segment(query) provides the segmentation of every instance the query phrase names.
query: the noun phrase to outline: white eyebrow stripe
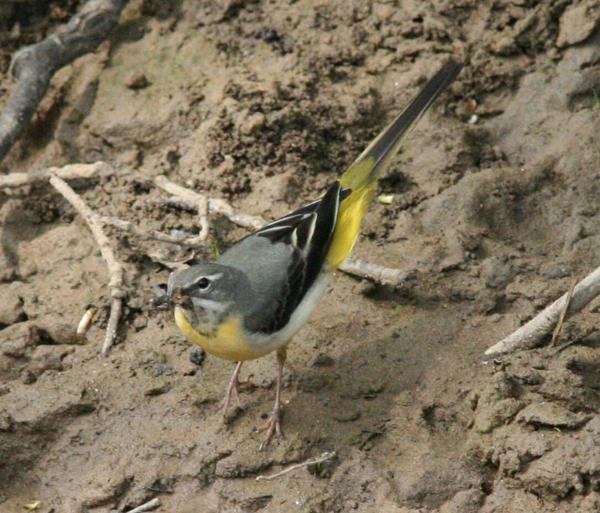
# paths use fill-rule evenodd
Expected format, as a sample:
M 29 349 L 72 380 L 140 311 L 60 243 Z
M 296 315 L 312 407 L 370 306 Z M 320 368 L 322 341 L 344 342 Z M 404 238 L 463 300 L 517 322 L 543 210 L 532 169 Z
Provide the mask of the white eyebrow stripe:
M 224 273 L 216 273 L 212 275 L 202 275 L 195 279 L 192 283 L 194 285 L 200 282 L 201 280 L 206 279 L 211 280 L 209 281 L 214 281 L 222 277 Z

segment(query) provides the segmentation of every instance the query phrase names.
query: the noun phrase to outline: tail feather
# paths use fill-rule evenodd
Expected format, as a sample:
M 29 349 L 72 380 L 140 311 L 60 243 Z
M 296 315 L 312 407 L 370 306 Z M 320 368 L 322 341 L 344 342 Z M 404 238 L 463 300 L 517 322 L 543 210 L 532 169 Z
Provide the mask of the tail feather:
M 336 229 L 327 260 L 330 265 L 335 268 L 348 256 L 354 245 L 360 229 L 360 225 L 374 192 L 377 177 L 385 170 L 399 149 L 402 139 L 443 91 L 457 78 L 462 66 L 451 59 L 429 80 L 417 95 L 408 105 L 369 145 L 341 177 L 340 182 L 344 188 L 350 188 L 353 192 L 341 203 Z
M 417 95 L 406 107 L 368 146 L 344 174 L 340 179 L 342 186 L 355 189 L 363 185 L 365 181 L 370 181 L 376 178 L 398 151 L 402 139 L 422 116 L 437 98 L 457 77 L 462 66 L 451 59 L 430 79 Z

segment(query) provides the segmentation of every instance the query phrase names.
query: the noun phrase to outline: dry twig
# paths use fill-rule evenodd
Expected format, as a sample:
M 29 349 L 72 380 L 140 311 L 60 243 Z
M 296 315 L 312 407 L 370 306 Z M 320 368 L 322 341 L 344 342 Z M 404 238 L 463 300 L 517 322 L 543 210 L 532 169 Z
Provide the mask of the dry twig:
M 386 285 L 398 286 L 404 283 L 410 276 L 412 272 L 402 269 L 388 268 L 363 260 L 348 258 L 337 268 L 343 272 L 355 276 L 363 278 Z
M 271 475 L 260 475 L 256 477 L 256 481 L 265 480 L 272 480 L 282 476 L 294 470 L 308 466 L 322 463 L 335 457 L 337 452 L 332 451 L 330 452 L 324 452 L 320 457 L 289 466 L 289 467 L 281 471 Z
M 142 513 L 153 510 L 161 506 L 161 503 L 159 498 L 155 498 L 133 509 L 126 513 Z
M 18 82 L 0 117 L 0 160 L 6 155 L 29 122 L 46 92 L 52 77 L 58 70 L 84 54 L 95 50 L 117 23 L 126 0 L 88 0 L 77 14 L 73 16 L 67 24 L 40 42 L 17 51 L 12 60 L 10 70 Z
M 64 180 L 57 176 L 50 177 L 50 183 L 77 211 L 81 215 L 88 225 L 100 249 L 102 255 L 107 264 L 110 278 L 109 285 L 111 293 L 111 301 L 110 314 L 104 342 L 102 349 L 102 354 L 106 355 L 112 346 L 116 337 L 117 326 L 121 315 L 124 294 L 123 287 L 123 276 L 124 272 L 122 264 L 117 260 L 108 240 L 102 228 L 102 224 L 97 214 L 89 208 L 83 200 Z
M 348 259 L 339 266 L 339 270 L 348 274 L 371 280 L 379 283 L 397 286 L 403 283 L 409 277 L 410 273 L 404 270 L 389 268 L 358 259 Z M 192 211 L 196 210 L 199 199 L 202 195 L 169 181 L 163 174 L 155 178 L 156 185 L 174 196 L 166 200 L 162 200 L 159 202 Z M 267 223 L 262 217 L 239 213 L 228 203 L 221 199 L 208 198 L 208 213 L 223 215 L 236 225 L 252 230 L 257 229 Z
M 489 357 L 518 350 L 531 348 L 539 344 L 543 337 L 550 333 L 559 320 L 564 311 L 566 318 L 580 311 L 591 301 L 600 294 L 600 266 L 581 281 L 574 287 L 570 301 L 570 306 L 566 306 L 569 299 L 569 292 L 564 294 L 532 319 L 508 336 L 485 351 L 485 356 Z
M 231 205 L 224 200 L 212 198 L 206 199 L 203 195 L 169 181 L 164 175 L 160 175 L 155 178 L 155 184 L 162 189 L 174 196 L 173 200 L 181 205 L 186 207 L 191 210 L 197 210 L 199 203 L 207 204 L 209 214 L 217 214 L 225 216 L 233 223 L 248 229 L 257 229 L 267 223 L 262 217 L 243 214 L 236 212 Z
M 178 185 L 170 181 L 163 175 L 160 175 L 155 178 L 155 184 L 159 187 L 170 193 L 180 197 L 184 200 L 192 203 L 199 216 L 200 232 L 198 236 L 194 241 L 195 244 L 201 244 L 205 242 L 208 236 L 209 228 L 208 220 L 209 204 L 205 196 L 196 192 Z
M 554 346 L 559 336 L 563 326 L 566 319 L 567 312 L 570 306 L 572 300 L 573 292 L 578 281 L 574 280 L 571 285 L 568 292 L 564 307 L 562 311 L 558 322 L 554 330 L 551 341 L 551 345 Z
M 35 173 L 12 173 L 4 175 L 0 175 L 0 189 L 5 188 L 14 188 L 32 184 L 48 180 L 51 176 L 57 176 L 63 180 L 82 179 L 88 179 L 100 176 L 108 176 L 114 173 L 113 168 L 105 162 L 100 161 L 90 164 L 70 164 L 59 168 L 55 167 L 51 167 Z
M 142 239 L 154 240 L 162 242 L 187 246 L 194 246 L 198 244 L 198 237 L 192 237 L 188 238 L 180 236 L 170 235 L 154 230 L 142 230 L 130 221 L 126 221 L 112 216 L 98 216 L 98 220 L 102 223 L 119 229 Z
M 215 198 L 208 198 L 208 204 L 209 214 L 214 214 L 221 215 L 227 218 L 233 223 L 241 227 L 251 230 L 258 229 L 268 222 L 260 216 L 256 216 L 237 212 L 231 205 L 224 200 Z M 160 198 L 156 200 L 150 200 L 161 205 L 165 205 L 181 209 L 195 212 L 197 207 L 194 201 L 190 201 L 178 195 L 175 195 L 169 198 Z

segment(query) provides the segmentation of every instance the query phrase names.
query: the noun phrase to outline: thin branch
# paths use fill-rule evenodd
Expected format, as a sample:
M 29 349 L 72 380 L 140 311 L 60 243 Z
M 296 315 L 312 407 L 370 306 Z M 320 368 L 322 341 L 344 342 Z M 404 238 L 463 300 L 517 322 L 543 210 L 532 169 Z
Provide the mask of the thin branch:
M 33 173 L 12 173 L 4 175 L 0 175 L 0 189 L 5 188 L 14 188 L 41 182 L 46 181 L 52 176 L 57 176 L 63 180 L 82 179 L 88 179 L 100 176 L 108 176 L 114 174 L 113 168 L 105 162 L 99 161 L 91 164 L 70 164 L 60 168 L 52 167 Z
M 358 259 L 348 259 L 339 266 L 339 270 L 348 274 L 371 280 L 379 283 L 397 286 L 405 282 L 411 273 L 405 270 L 389 268 Z M 193 211 L 197 210 L 198 197 L 204 197 L 200 194 L 178 185 L 168 180 L 163 174 L 155 178 L 156 185 L 174 196 L 167 199 L 157 200 L 161 203 Z M 208 213 L 223 215 L 236 225 L 253 230 L 261 227 L 267 223 L 262 217 L 237 212 L 229 203 L 222 199 L 208 198 Z
M 252 230 L 258 229 L 267 223 L 262 217 L 236 212 L 232 206 L 224 200 L 212 198 L 209 201 L 209 211 L 212 213 L 222 215 L 227 218 L 233 223 L 239 226 Z
M 170 181 L 164 176 L 164 175 L 160 175 L 155 178 L 155 184 L 159 187 L 170 193 L 180 197 L 185 200 L 195 205 L 195 209 L 199 216 L 200 232 L 197 238 L 197 244 L 201 244 L 205 242 L 208 236 L 209 230 L 208 216 L 209 210 L 209 203 L 205 196 L 196 192 L 178 185 Z
M 565 309 L 569 296 L 567 292 L 520 328 L 502 340 L 485 351 L 485 356 L 488 357 L 496 355 L 534 347 L 540 343 L 544 336 L 550 333 L 559 321 L 561 314 Z M 566 311 L 567 318 L 581 310 L 590 302 L 600 294 L 600 266 L 577 284 L 573 290 L 571 301 Z
M 6 155 L 31 119 L 48 88 L 52 76 L 60 69 L 82 55 L 95 50 L 117 23 L 126 0 L 88 0 L 79 12 L 71 18 L 69 22 L 47 38 L 36 44 L 19 49 L 13 57 L 10 70 L 18 82 L 0 117 L 0 160 Z
M 343 272 L 355 276 L 367 279 L 385 285 L 399 286 L 406 282 L 412 273 L 403 269 L 388 268 L 367 261 L 350 258 L 341 264 L 338 269 Z
M 118 261 L 102 228 L 102 224 L 97 214 L 89 208 L 83 200 L 64 180 L 57 176 L 52 176 L 49 183 L 70 203 L 86 222 L 100 249 L 102 255 L 107 264 L 110 279 L 109 286 L 111 293 L 111 303 L 109 321 L 101 354 L 106 355 L 112 346 L 116 337 L 117 326 L 121 315 L 123 299 L 125 295 L 123 290 L 124 272 L 122 264 Z
M 209 211 L 208 203 L 207 199 L 203 196 L 198 202 L 198 209 L 200 229 L 200 233 L 198 237 L 202 243 L 206 242 L 210 230 L 209 225 L 208 217 Z
M 567 312 L 570 306 L 575 286 L 576 286 L 577 282 L 578 281 L 574 280 L 571 285 L 568 292 L 564 307 L 562 311 L 558 322 L 554 330 L 550 345 L 554 346 L 559 336 L 563 326 L 566 319 Z
M 336 451 L 330 452 L 324 452 L 320 457 L 289 466 L 289 467 L 281 471 L 271 475 L 260 475 L 256 477 L 256 481 L 265 480 L 271 480 L 275 479 L 295 470 L 312 465 L 319 464 L 329 460 L 336 456 Z
M 255 230 L 267 224 L 266 220 L 260 216 L 251 215 L 237 212 L 231 205 L 224 200 L 216 198 L 209 198 L 208 201 L 209 214 L 214 214 L 221 215 L 227 218 L 233 223 L 241 227 L 251 230 Z M 178 195 L 175 195 L 168 198 L 164 198 L 150 199 L 149 201 L 160 205 L 164 205 L 183 210 L 196 212 L 197 207 L 194 201 L 190 201 Z
M 231 205 L 224 200 L 213 198 L 208 198 L 208 212 L 211 214 L 217 214 L 225 216 L 233 223 L 248 229 L 257 229 L 267 223 L 262 217 L 243 214 L 236 212 Z M 167 179 L 164 175 L 160 175 L 155 178 L 155 184 L 162 189 L 175 196 L 175 200 L 179 200 L 179 203 L 184 205 L 191 210 L 197 210 L 199 202 L 206 201 L 204 196 L 196 192 L 176 184 Z
M 154 240 L 162 242 L 192 247 L 199 244 L 198 237 L 192 237 L 188 238 L 181 236 L 170 235 L 156 230 L 150 230 L 146 231 L 141 229 L 130 221 L 126 221 L 112 216 L 102 216 L 98 215 L 98 220 L 105 225 L 108 225 L 114 227 L 131 234 L 139 238 L 149 240 Z
M 161 503 L 158 497 L 153 499 L 133 509 L 126 513 L 142 513 L 153 510 L 161 506 Z

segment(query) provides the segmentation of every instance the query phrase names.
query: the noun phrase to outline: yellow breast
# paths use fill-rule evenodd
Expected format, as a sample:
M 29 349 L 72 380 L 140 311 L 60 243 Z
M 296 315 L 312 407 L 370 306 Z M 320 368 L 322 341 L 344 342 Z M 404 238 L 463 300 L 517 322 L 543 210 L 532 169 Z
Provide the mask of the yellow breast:
M 241 319 L 235 316 L 231 316 L 225 320 L 214 334 L 207 336 L 200 333 L 190 324 L 181 308 L 175 306 L 175 320 L 178 327 L 189 341 L 199 346 L 207 352 L 220 358 L 235 361 L 242 361 L 257 358 L 265 354 L 252 348 L 245 336 L 241 323 Z

